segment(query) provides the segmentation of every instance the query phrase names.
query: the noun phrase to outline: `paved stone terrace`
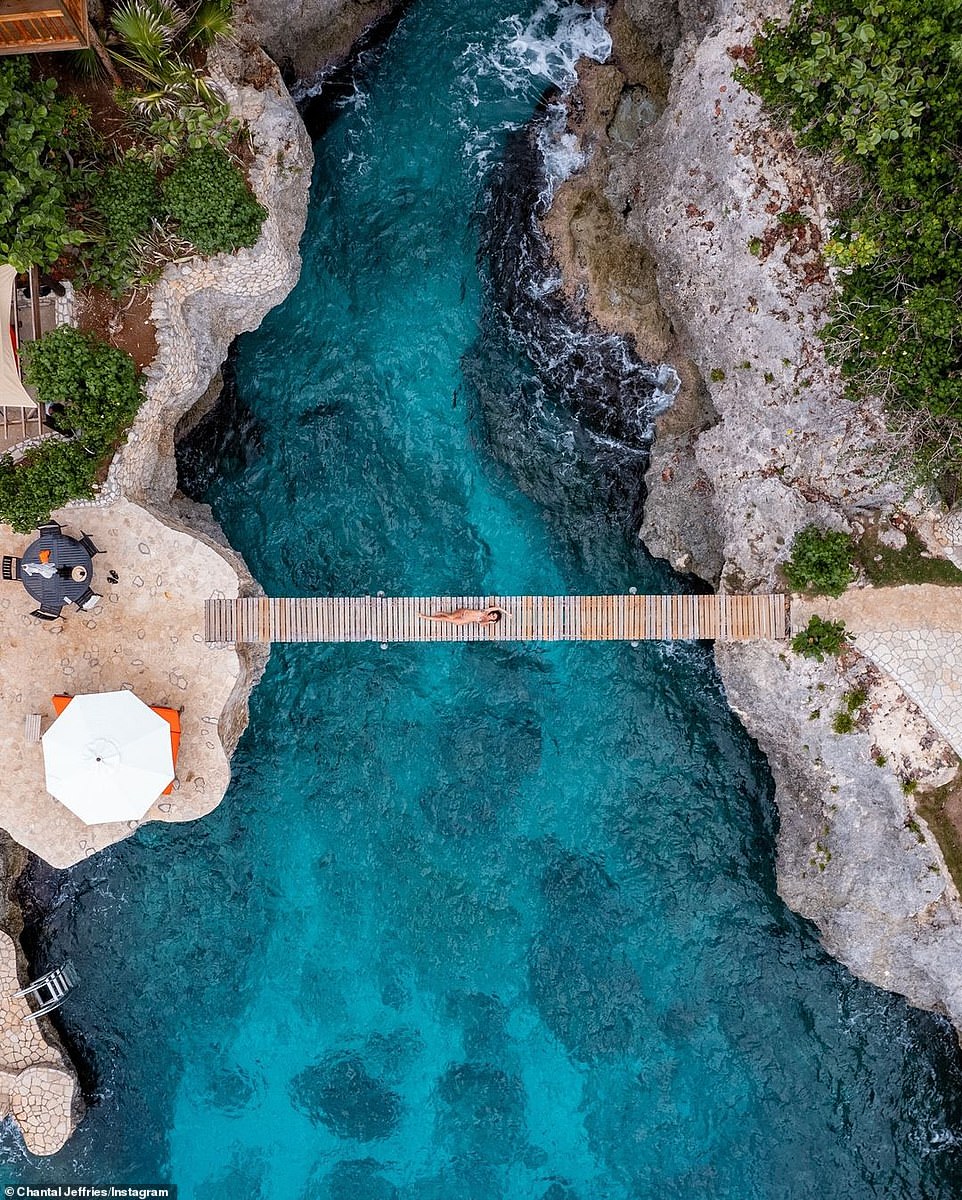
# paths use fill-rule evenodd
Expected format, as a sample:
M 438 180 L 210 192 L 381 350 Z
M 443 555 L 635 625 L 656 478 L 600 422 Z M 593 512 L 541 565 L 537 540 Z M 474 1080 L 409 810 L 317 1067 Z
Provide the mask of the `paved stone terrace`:
M 182 708 L 182 738 L 174 793 L 159 800 L 143 820 L 187 821 L 206 814 L 221 800 L 229 782 L 229 763 L 218 736 L 218 721 L 240 673 L 240 661 L 233 651 L 212 652 L 203 642 L 204 601 L 211 596 L 237 596 L 237 576 L 227 561 L 207 545 L 164 524 L 139 506 L 122 499 L 104 507 L 66 509 L 55 515 L 72 534 L 84 529 L 104 553 L 95 557 L 92 587 L 105 598 L 91 613 L 65 607 L 62 620 L 46 625 L 29 616 L 35 605 L 18 581 L 0 584 L 0 612 L 6 636 L 0 663 L 0 824 L 19 842 L 56 867 L 65 867 L 129 835 L 138 822 L 87 826 L 46 792 L 41 746 L 24 743 L 25 715 L 39 712 L 44 731 L 54 718 L 51 695 L 130 688 L 148 703 Z M 31 539 L 0 525 L 0 549 L 19 556 Z M 113 587 L 106 578 L 112 569 L 120 578 Z
M 893 588 L 850 588 L 839 599 L 792 597 L 791 620 L 794 631 L 804 627 L 814 612 L 826 619 L 843 620 L 858 650 L 895 680 L 909 698 L 915 702 L 931 724 L 944 737 L 958 754 L 962 755 L 962 588 L 919 585 Z
M 13 941 L 6 933 L 0 933 L 0 1118 L 12 1115 L 21 1129 L 27 1149 L 37 1155 L 49 1155 L 60 1149 L 69 1137 L 82 1110 L 77 1085 L 59 1050 L 46 1043 L 38 1022 L 22 1020 L 31 1011 L 26 999 L 13 997 L 22 985 L 17 976 L 16 949 Z

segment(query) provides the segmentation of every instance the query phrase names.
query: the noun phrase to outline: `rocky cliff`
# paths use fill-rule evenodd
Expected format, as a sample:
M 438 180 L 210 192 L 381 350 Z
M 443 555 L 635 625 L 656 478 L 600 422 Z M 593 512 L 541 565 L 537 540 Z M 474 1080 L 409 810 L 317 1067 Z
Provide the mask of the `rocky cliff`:
M 302 86 L 310 84 L 332 66 L 345 58 L 361 35 L 400 6 L 405 0 L 243 0 L 236 8 L 239 31 L 245 38 L 262 46 L 280 68 L 285 78 Z
M 832 281 L 819 253 L 831 206 L 831 172 L 799 150 L 788 133 L 773 127 L 755 98 L 734 82 L 731 71 L 764 19 L 784 15 L 781 5 L 742 0 L 662 5 L 642 0 L 618 0 L 608 16 L 614 47 L 610 64 L 585 66 L 569 106 L 569 124 L 588 160 L 586 168 L 561 187 L 545 223 L 571 297 L 604 326 L 629 335 L 644 358 L 673 363 L 682 382 L 675 404 L 660 418 L 652 454 L 642 536 L 652 553 L 729 591 L 770 590 L 795 533 L 808 523 L 855 531 L 870 519 L 886 524 L 906 494 L 897 472 L 898 451 L 877 408 L 848 401 L 816 335 L 832 296 Z M 904 781 L 936 786 L 955 774 L 957 758 L 895 686 L 853 651 L 837 664 L 814 666 L 776 645 L 717 645 L 716 660 L 732 704 L 771 762 L 779 811 L 778 887 L 786 902 L 818 924 L 826 947 L 857 974 L 962 1023 L 962 908 L 937 844 L 915 815 Z M 834 733 L 831 720 L 855 689 L 868 693 L 858 733 Z

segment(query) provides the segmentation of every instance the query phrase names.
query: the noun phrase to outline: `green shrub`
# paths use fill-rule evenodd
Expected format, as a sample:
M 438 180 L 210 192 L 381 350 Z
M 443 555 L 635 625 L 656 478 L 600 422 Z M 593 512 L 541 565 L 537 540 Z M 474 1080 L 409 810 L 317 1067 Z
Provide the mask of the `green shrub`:
M 796 634 L 792 641 L 792 648 L 795 653 L 805 657 L 815 658 L 821 663 L 827 656 L 837 656 L 843 648 L 847 639 L 844 622 L 838 621 L 827 621 L 814 613 L 805 629 Z
M 36 389 L 40 403 L 61 405 L 57 424 L 70 441 L 47 440 L 15 465 L 8 455 L 0 458 L 0 519 L 23 533 L 35 528 L 66 501 L 90 496 L 99 471 L 136 412 L 142 398 L 140 379 L 133 360 L 124 352 L 66 325 L 24 348 L 24 376 Z
M 868 690 L 864 687 L 860 686 L 847 691 L 842 698 L 845 705 L 845 710 L 850 714 L 854 715 L 865 703 L 868 697 Z
M 193 244 L 201 254 L 208 255 L 254 245 L 267 213 L 253 196 L 241 172 L 223 151 L 215 147 L 187 151 L 161 187 L 167 212 L 178 223 L 180 235 Z
M 144 162 L 133 159 L 126 159 L 119 164 L 110 167 L 97 177 L 89 188 L 90 203 L 102 226 L 100 239 L 92 248 L 84 263 L 87 283 L 104 287 L 116 295 L 121 293 L 130 285 L 137 273 L 137 262 L 132 250 L 133 243 L 151 228 L 152 219 L 160 214 L 161 204 L 160 191 L 153 168 Z
M 784 573 L 790 584 L 798 591 L 808 591 L 820 595 L 839 596 L 856 576 L 850 562 L 852 551 L 852 540 L 848 534 L 822 530 L 813 525 L 805 528 L 794 538 L 790 560 L 784 565 Z
M 32 81 L 28 62 L 22 56 L 0 60 L 0 262 L 9 262 L 21 271 L 33 265 L 49 268 L 68 245 L 83 241 L 82 235 L 68 229 L 68 191 L 65 129 L 70 115 L 70 104 L 57 99 L 55 80 Z
M 123 248 L 129 247 L 133 241 L 150 227 L 151 219 L 159 213 L 161 205 L 160 192 L 154 171 L 145 163 L 132 159 L 126 159 L 118 164 L 107 168 L 92 184 L 89 189 L 91 204 L 103 222 L 105 236 L 110 244 Z
M 73 499 L 90 497 L 100 463 L 74 441 L 64 442 L 47 440 L 34 450 L 20 463 L 14 464 L 8 455 L 0 458 L 0 520 L 22 533 L 33 530 L 50 517 L 50 512 Z
M 855 727 L 855 719 L 852 713 L 845 710 L 841 710 L 834 715 L 832 722 L 832 728 L 835 733 L 840 734 L 847 734 L 852 732 Z
M 790 20 L 783 28 L 770 23 L 755 42 L 752 63 L 735 74 L 796 130 L 803 143 L 834 154 L 854 168 L 855 199 L 840 213 L 826 256 L 843 268 L 838 306 L 824 333 L 841 363 L 847 389 L 854 397 L 878 393 L 895 413 L 922 412 L 923 463 L 933 472 L 962 462 L 962 190 L 959 183 L 958 148 L 962 143 L 962 73 L 958 70 L 962 40 L 962 7 L 954 0 L 932 0 L 920 8 L 916 0 L 794 0 Z
M 63 405 L 63 411 L 58 417 L 58 425 L 63 432 L 74 435 L 89 453 L 100 458 L 113 446 L 123 429 L 130 423 L 143 397 L 137 369 L 130 355 L 70 326 L 61 326 L 24 348 L 24 375 L 26 382 L 35 387 L 41 403 Z

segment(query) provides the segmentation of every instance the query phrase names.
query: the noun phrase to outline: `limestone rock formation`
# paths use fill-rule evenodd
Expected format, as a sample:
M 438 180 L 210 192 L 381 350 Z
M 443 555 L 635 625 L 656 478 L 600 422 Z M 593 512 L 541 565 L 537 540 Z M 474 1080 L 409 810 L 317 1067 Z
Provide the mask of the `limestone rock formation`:
M 608 20 L 614 43 L 611 65 L 585 68 L 569 105 L 569 126 L 588 161 L 585 169 L 561 186 L 546 224 L 572 302 L 583 304 L 599 324 L 630 336 L 642 357 L 671 362 L 683 382 L 673 407 L 660 418 L 646 481 L 648 490 L 642 536 L 652 553 L 729 591 L 770 590 L 797 531 L 808 523 L 849 530 L 872 512 L 889 512 L 906 494 L 897 472 L 899 452 L 876 405 L 849 402 L 817 336 L 834 287 L 819 250 L 828 229 L 830 172 L 799 150 L 789 133 L 773 128 L 757 100 L 732 79 L 732 69 L 764 19 L 786 14 L 787 5 L 750 0 L 656 4 L 646 0 L 617 0 Z M 962 1029 L 962 907 L 937 845 L 916 816 L 901 784 L 909 775 L 923 786 L 943 784 L 957 769 L 957 757 L 892 683 L 874 671 L 868 733 L 837 734 L 829 718 L 875 669 L 854 651 L 837 664 L 814 668 L 784 648 L 719 644 L 715 658 L 734 708 L 770 759 L 779 809 L 778 886 L 787 903 L 817 923 L 827 948 L 862 977 L 948 1015 Z M 933 522 L 933 540 L 951 539 L 946 522 Z M 804 221 L 778 222 L 789 211 Z
M 244 0 L 237 6 L 238 32 L 264 48 L 289 80 L 311 81 L 346 56 L 360 35 L 399 6 L 400 0 Z

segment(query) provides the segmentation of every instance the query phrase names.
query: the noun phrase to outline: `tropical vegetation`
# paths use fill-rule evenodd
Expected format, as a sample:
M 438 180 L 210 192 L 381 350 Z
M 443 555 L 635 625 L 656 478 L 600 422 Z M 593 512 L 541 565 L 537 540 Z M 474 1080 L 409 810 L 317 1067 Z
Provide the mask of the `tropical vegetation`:
M 69 101 L 58 99 L 55 80 L 32 80 L 28 64 L 22 57 L 0 59 L 0 262 L 10 263 L 22 272 L 33 266 L 50 267 L 68 246 L 82 240 L 82 235 L 71 230 L 68 217 L 69 189 L 66 175 L 69 121 L 72 107 Z
M 211 146 L 187 151 L 161 185 L 165 213 L 174 220 L 178 233 L 205 255 L 254 245 L 267 212 L 253 197 L 244 179 L 221 149 Z
M 848 639 L 843 621 L 828 621 L 814 613 L 805 628 L 794 636 L 791 643 L 793 651 L 801 656 L 813 658 L 822 663 L 827 655 L 833 657 L 839 655 L 846 644 Z
M 40 403 L 55 407 L 57 427 L 65 439 L 47 439 L 27 454 L 23 461 L 15 464 L 9 456 L 0 457 L 0 520 L 23 532 L 33 529 L 69 499 L 90 496 L 98 476 L 143 399 L 140 376 L 130 355 L 95 337 L 63 325 L 24 347 L 24 374 L 26 382 L 35 388 Z
M 835 214 L 836 229 L 825 254 L 840 270 L 840 298 L 826 334 L 852 396 L 881 395 L 894 417 L 918 435 L 922 459 L 934 473 L 947 468 L 956 474 L 962 465 L 962 201 L 959 166 L 962 145 L 962 4 L 957 0 L 932 0 L 921 7 L 916 0 L 795 0 L 786 26 L 767 25 L 736 74 L 797 132 L 801 143 L 834 158 L 849 192 Z
M 783 566 L 784 574 L 794 589 L 821 595 L 838 597 L 855 578 L 855 572 L 851 564 L 852 540 L 848 534 L 825 530 L 811 524 L 797 534 L 792 544 L 791 557 Z
M 117 298 L 131 286 L 152 282 L 171 258 L 230 251 L 255 243 L 266 213 L 252 195 L 244 174 L 245 134 L 206 67 L 206 50 L 231 28 L 230 0 L 200 0 L 188 8 L 167 0 L 122 0 L 108 6 L 108 26 L 98 52 L 79 57 L 76 65 L 91 75 L 105 64 L 116 87 L 111 101 L 107 83 L 97 117 L 41 74 L 41 61 L 14 57 L 0 60 L 0 259 L 23 271 L 35 265 L 74 280 L 81 289 L 100 287 Z M 15 464 L 9 456 L 0 457 L 0 519 L 26 532 L 71 498 L 88 496 L 142 400 L 141 382 L 131 356 L 97 338 L 61 327 L 24 351 L 24 377 L 53 416 L 61 437 L 45 440 Z

